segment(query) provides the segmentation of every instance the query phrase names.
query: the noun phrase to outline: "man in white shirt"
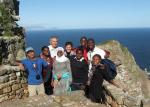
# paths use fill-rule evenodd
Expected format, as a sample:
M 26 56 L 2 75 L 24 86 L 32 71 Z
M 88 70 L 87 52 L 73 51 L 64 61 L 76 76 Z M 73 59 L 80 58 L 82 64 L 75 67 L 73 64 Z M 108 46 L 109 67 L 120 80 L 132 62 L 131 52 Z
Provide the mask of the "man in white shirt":
M 50 51 L 51 57 L 54 58 L 57 54 L 58 40 L 59 39 L 55 36 L 52 36 L 50 39 L 50 45 L 48 46 Z
M 105 57 L 105 51 L 95 46 L 95 42 L 94 39 L 88 39 L 88 48 L 89 50 L 87 54 L 88 58 L 89 66 L 89 71 L 91 69 L 92 65 L 92 59 L 95 54 L 99 54 L 103 60 Z

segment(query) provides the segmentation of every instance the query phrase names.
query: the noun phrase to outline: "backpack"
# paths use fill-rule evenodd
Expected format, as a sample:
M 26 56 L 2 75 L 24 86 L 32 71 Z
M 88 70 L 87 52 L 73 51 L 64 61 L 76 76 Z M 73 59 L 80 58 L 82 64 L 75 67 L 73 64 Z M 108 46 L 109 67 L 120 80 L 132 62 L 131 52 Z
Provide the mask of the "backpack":
M 101 63 L 107 65 L 108 69 L 108 71 L 110 74 L 110 75 L 112 78 L 113 79 L 116 77 L 117 73 L 116 64 L 115 66 L 114 62 L 108 59 L 103 59 Z

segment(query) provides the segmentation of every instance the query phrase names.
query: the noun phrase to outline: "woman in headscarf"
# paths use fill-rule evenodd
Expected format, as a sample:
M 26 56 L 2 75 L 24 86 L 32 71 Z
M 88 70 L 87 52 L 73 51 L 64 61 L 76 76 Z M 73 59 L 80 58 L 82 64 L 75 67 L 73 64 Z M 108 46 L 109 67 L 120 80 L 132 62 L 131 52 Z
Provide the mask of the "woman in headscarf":
M 57 55 L 54 61 L 53 66 L 53 70 L 54 86 L 54 92 L 55 96 L 57 93 L 57 95 L 65 93 L 69 91 L 70 91 L 70 87 L 69 87 L 72 81 L 71 70 L 70 66 L 70 62 L 68 58 L 66 57 L 65 57 L 64 53 L 64 49 L 62 47 L 58 47 L 57 50 Z

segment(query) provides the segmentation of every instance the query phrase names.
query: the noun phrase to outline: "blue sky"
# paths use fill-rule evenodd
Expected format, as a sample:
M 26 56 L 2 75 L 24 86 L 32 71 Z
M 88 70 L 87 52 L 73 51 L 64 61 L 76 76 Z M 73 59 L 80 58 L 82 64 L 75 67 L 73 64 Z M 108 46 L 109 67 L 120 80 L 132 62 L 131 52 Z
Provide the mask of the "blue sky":
M 71 29 L 90 28 L 135 28 L 139 27 L 141 28 L 150 27 L 150 0 L 20 0 L 20 15 L 21 19 L 18 23 L 28 29 Z

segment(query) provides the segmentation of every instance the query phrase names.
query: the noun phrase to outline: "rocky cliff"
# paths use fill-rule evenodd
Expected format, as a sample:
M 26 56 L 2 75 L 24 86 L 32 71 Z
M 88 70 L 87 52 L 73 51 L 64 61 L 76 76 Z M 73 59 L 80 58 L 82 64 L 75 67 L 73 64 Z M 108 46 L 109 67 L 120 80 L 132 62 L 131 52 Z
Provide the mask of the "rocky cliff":
M 22 71 L 14 64 L 15 60 L 19 60 L 25 57 L 24 51 L 25 43 L 24 29 L 17 24 L 17 22 L 19 19 L 19 2 L 16 0 L 0 0 L 0 65 L 0 103 L 0 107 L 37 107 L 50 107 L 48 106 L 57 107 L 71 107 L 69 106 L 76 107 L 104 107 L 107 105 L 102 105 L 93 103 L 89 100 L 84 97 L 84 92 L 80 91 L 73 92 L 58 96 L 37 96 L 29 98 L 24 98 L 25 94 L 26 96 L 25 88 L 27 88 L 26 79 L 24 72 Z M 110 59 L 116 62 L 118 75 L 117 74 L 116 80 L 121 86 L 126 88 L 127 92 L 125 94 L 122 90 L 115 87 L 105 81 L 104 83 L 107 93 L 107 101 L 108 99 L 107 106 L 109 107 L 149 107 L 150 90 L 149 81 L 144 73 L 137 65 L 134 58 L 127 48 L 120 44 L 118 41 L 113 40 L 111 41 L 107 41 L 97 46 L 100 48 L 105 49 L 110 51 L 111 55 Z M 17 99 L 22 98 L 24 99 Z
M 3 64 L 9 64 L 13 65 L 15 60 L 17 56 L 17 54 L 20 50 L 24 49 L 25 45 L 24 34 L 24 28 L 18 25 L 17 22 L 20 19 L 18 15 L 19 15 L 19 1 L 15 0 L 1 0 L 0 3 L 0 63 Z
M 105 81 L 104 84 L 108 93 L 107 96 L 108 103 L 107 104 L 108 107 L 142 107 L 145 103 L 144 107 L 148 107 L 149 107 L 148 100 L 150 91 L 148 86 L 149 85 L 144 82 L 148 81 L 145 74 L 143 72 L 137 65 L 132 54 L 128 51 L 129 50 L 118 42 L 119 41 L 111 40 L 113 41 L 108 41 L 102 44 L 98 45 L 99 48 L 110 50 L 111 54 L 110 60 L 111 59 L 116 63 L 118 75 L 117 74 L 116 80 L 121 86 L 126 88 L 127 92 L 125 93 L 121 90 L 110 84 Z M 25 107 L 27 106 L 38 107 L 36 106 L 43 107 L 51 106 L 56 107 L 71 107 L 69 106 L 76 107 L 104 107 L 107 105 L 102 105 L 93 103 L 89 100 L 84 97 L 84 93 L 81 91 L 75 91 L 77 92 L 68 93 L 63 95 L 57 96 L 41 96 L 28 98 L 20 100 L 18 104 L 18 100 L 13 100 L 13 102 L 9 101 L 9 102 L 2 103 L 3 106 L 8 106 L 11 102 L 12 107 L 19 106 Z M 146 105 L 146 104 L 147 102 L 147 106 Z

